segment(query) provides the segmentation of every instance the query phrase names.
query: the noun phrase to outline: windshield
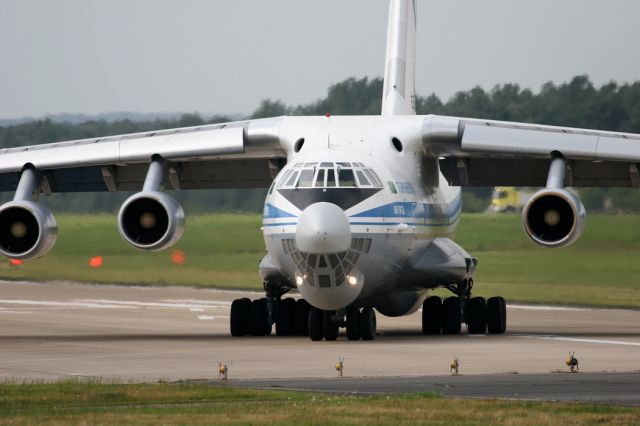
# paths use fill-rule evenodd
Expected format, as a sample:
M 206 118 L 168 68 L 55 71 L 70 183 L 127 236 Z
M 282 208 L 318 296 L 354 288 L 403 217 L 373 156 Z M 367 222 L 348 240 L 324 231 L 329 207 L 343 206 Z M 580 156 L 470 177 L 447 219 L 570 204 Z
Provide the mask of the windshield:
M 285 172 L 276 185 L 277 188 L 377 188 L 381 188 L 382 184 L 376 173 L 370 168 L 361 163 L 357 163 L 341 162 L 337 163 L 329 162 L 323 162 L 319 163 L 298 163 L 291 169 Z

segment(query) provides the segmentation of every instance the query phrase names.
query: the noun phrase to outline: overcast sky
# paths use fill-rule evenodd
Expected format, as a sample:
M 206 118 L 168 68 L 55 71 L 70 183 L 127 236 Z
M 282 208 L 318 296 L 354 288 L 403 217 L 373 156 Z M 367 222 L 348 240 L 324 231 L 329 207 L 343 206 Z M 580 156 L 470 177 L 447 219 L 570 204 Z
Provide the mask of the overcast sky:
M 329 85 L 348 77 L 379 76 L 383 74 L 388 2 L 384 0 L 107 0 L 0 0 L 0 118 L 39 116 L 49 113 L 95 113 L 117 111 L 155 112 L 250 113 L 263 98 L 281 99 L 288 104 L 308 103 L 324 95 Z M 418 0 L 418 38 L 417 93 L 424 95 L 434 92 L 445 100 L 455 92 L 479 85 L 488 89 L 499 83 L 512 82 L 537 90 L 545 81 L 563 82 L 578 74 L 589 74 L 597 85 L 608 81 L 629 82 L 640 80 L 640 0 Z

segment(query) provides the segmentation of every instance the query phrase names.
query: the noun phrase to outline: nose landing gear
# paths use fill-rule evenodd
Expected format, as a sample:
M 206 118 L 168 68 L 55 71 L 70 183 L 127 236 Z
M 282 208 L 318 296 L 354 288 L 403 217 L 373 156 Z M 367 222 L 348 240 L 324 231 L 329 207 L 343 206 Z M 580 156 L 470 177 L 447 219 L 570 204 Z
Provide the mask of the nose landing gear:
M 374 309 L 370 307 L 366 307 L 361 310 L 357 308 L 350 308 L 345 311 L 323 311 L 316 308 L 312 308 L 309 316 L 309 335 L 312 341 L 318 341 L 324 339 L 328 341 L 336 340 L 338 336 L 339 327 L 346 327 L 347 340 L 375 340 L 377 322 Z

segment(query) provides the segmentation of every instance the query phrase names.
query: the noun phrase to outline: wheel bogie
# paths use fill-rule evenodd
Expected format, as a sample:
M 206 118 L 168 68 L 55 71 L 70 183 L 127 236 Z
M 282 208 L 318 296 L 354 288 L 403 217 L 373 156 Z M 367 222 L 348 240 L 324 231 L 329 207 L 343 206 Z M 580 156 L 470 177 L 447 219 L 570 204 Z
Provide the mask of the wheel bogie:
M 272 330 L 272 324 L 269 322 L 267 300 L 266 298 L 262 298 L 251 301 L 250 318 L 250 324 L 251 334 L 254 336 L 261 336 L 270 335 Z
M 339 325 L 335 322 L 334 318 L 335 312 L 333 311 L 323 311 L 323 332 L 325 340 L 330 341 L 334 341 L 337 339 L 339 332 Z
M 436 296 L 430 296 L 423 302 L 422 317 L 422 334 L 439 334 L 442 329 L 442 301 L 440 297 Z
M 307 301 L 303 299 L 299 299 L 295 301 L 294 314 L 294 325 L 293 323 L 294 330 L 294 334 L 300 336 L 309 336 L 309 313 L 311 309 L 311 305 Z
M 486 316 L 487 308 L 485 299 L 481 297 L 475 297 L 468 300 L 465 312 L 468 334 L 482 334 L 486 333 L 487 327 L 487 321 Z
M 503 334 L 506 330 L 506 303 L 503 297 L 493 297 L 488 299 L 487 304 L 487 329 L 490 334 Z
M 308 319 L 308 326 L 309 336 L 312 341 L 319 341 L 323 339 L 324 335 L 323 325 L 324 319 L 323 311 L 319 309 L 311 307 Z
M 247 298 L 240 299 L 237 299 L 232 302 L 230 317 L 230 326 L 231 336 L 238 337 L 250 334 L 251 328 L 249 318 L 251 306 L 251 300 Z
M 360 327 L 360 310 L 356 308 L 351 308 L 347 310 L 346 317 L 346 332 L 348 340 L 358 340 L 361 338 Z
M 377 324 L 375 312 L 372 307 L 364 307 L 359 316 L 359 323 L 360 333 L 362 340 L 369 341 L 375 339 L 376 333 Z
M 294 330 L 294 320 L 295 300 L 291 298 L 286 298 L 281 300 L 277 303 L 276 310 L 276 335 L 281 336 L 288 336 L 293 334 Z
M 458 334 L 461 329 L 461 320 L 460 301 L 458 297 L 449 297 L 444 300 L 442 306 L 442 334 Z

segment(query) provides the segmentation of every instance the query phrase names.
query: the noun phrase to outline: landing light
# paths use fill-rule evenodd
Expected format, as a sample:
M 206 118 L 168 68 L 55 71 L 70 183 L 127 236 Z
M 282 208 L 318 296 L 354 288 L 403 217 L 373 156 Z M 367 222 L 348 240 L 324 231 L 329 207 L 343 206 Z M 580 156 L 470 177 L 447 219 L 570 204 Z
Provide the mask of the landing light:
M 352 276 L 349 276 L 348 279 L 348 283 L 351 285 L 355 285 L 357 284 L 357 280 L 356 277 Z

